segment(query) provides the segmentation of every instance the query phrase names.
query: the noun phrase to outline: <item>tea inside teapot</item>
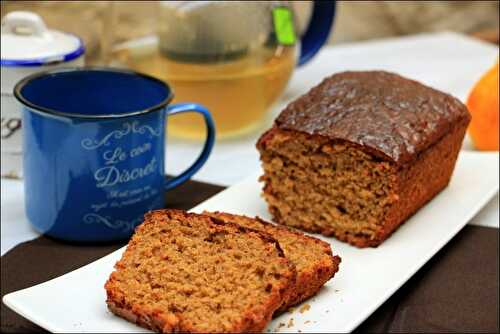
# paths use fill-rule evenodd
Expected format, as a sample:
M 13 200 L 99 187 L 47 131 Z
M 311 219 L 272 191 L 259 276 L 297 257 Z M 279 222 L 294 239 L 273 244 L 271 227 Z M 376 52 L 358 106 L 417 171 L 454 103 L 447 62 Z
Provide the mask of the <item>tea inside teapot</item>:
M 231 137 L 250 132 L 261 124 L 267 112 L 283 91 L 299 58 L 299 52 L 295 37 L 295 25 L 292 8 L 285 1 L 161 1 L 158 5 L 159 17 L 157 35 L 140 40 L 129 41 L 115 48 L 114 59 L 138 71 L 147 73 L 166 81 L 172 86 L 175 96 L 175 102 L 195 101 L 206 106 L 212 114 L 216 124 L 218 138 Z M 202 120 L 190 115 L 179 115 L 169 120 L 169 131 L 177 136 L 195 138 L 204 138 L 204 124 Z M 327 37 L 331 21 L 328 22 L 328 30 L 314 47 L 308 58 L 317 51 Z

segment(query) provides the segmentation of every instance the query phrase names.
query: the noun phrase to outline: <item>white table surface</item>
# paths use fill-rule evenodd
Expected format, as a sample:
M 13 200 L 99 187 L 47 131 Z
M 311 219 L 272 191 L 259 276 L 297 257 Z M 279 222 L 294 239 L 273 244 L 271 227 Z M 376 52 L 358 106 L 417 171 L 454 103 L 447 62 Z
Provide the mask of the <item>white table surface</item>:
M 287 103 L 305 92 L 326 76 L 339 71 L 352 70 L 384 69 L 412 78 L 446 92 L 450 93 L 463 101 L 480 75 L 493 65 L 498 56 L 498 47 L 454 33 L 435 33 L 326 47 L 308 64 L 296 70 L 286 91 L 281 99 L 273 109 L 268 120 L 263 129 L 271 124 L 273 118 Z M 259 132 L 238 140 L 217 142 L 212 154 L 206 164 L 194 178 L 196 180 L 228 186 L 237 182 L 259 169 L 259 160 L 255 145 Z M 21 181 L 1 179 L 1 255 L 17 244 L 38 237 L 37 233 L 30 228 L 24 213 L 23 187 Z M 167 171 L 171 174 L 177 174 L 190 164 L 199 151 L 201 144 L 196 142 L 186 142 L 169 137 L 167 160 Z M 499 227 L 499 194 L 470 222 L 471 224 L 495 227 Z M 464 148 L 469 148 L 470 144 L 467 138 Z

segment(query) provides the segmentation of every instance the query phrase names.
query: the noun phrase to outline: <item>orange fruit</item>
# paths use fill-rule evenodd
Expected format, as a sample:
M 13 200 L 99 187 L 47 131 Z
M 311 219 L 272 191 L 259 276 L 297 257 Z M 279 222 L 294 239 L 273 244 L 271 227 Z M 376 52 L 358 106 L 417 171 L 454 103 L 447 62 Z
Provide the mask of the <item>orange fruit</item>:
M 476 148 L 480 150 L 499 151 L 499 63 L 498 62 L 488 72 L 483 75 L 473 88 L 467 100 L 467 106 L 472 116 L 472 119 L 468 129 L 469 134 Z

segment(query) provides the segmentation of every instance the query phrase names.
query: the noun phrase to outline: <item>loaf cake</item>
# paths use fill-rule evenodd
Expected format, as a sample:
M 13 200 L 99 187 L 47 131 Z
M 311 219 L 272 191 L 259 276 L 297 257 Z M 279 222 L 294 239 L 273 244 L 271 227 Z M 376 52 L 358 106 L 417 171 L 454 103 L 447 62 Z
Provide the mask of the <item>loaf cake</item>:
M 293 306 L 316 294 L 327 281 L 333 277 L 338 270 L 340 261 L 340 257 L 332 255 L 332 251 L 329 244 L 316 238 L 310 237 L 298 232 L 282 226 L 278 226 L 264 221 L 258 217 L 252 218 L 244 216 L 218 212 L 203 212 L 226 222 L 232 222 L 245 227 L 265 232 L 269 234 L 278 241 L 283 250 L 286 257 L 295 265 L 297 272 L 297 278 L 291 294 L 288 299 L 278 311 L 284 311 Z
M 108 308 L 117 315 L 146 328 L 161 332 L 249 332 L 262 331 L 274 313 L 287 299 L 296 277 L 295 267 L 287 260 L 277 242 L 267 234 L 233 224 L 229 224 L 212 217 L 175 210 L 159 210 L 146 214 L 144 223 L 137 228 L 125 251 L 105 285 Z
M 398 226 L 447 186 L 453 171 L 470 116 L 465 106 L 454 97 L 395 74 L 381 71 L 339 73 L 325 79 L 317 86 L 287 106 L 276 119 L 273 127 L 261 136 L 257 144 L 264 172 L 260 179 L 264 183 L 263 194 L 275 222 L 313 232 L 335 237 L 359 247 L 376 246 L 383 242 Z

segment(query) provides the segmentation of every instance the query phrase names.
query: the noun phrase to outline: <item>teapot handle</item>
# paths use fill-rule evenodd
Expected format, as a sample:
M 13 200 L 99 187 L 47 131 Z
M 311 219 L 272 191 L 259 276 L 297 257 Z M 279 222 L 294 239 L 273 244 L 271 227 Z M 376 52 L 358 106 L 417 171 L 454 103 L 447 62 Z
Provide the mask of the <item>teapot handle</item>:
M 301 66 L 310 60 L 319 50 L 327 40 L 331 29 L 335 14 L 336 5 L 336 1 L 314 1 L 314 6 L 309 24 L 304 34 L 301 39 L 301 50 L 298 65 Z

